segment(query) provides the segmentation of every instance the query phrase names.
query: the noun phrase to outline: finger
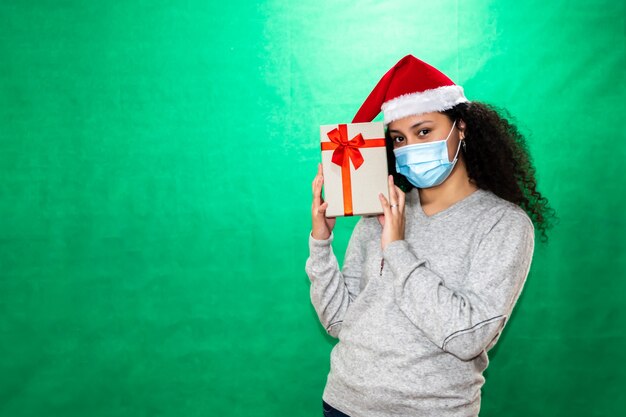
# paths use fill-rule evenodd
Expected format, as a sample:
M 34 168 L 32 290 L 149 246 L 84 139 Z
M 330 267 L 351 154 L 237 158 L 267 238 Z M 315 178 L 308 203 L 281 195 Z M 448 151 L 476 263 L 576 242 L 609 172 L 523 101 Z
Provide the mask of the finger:
M 313 196 L 314 198 L 315 194 L 315 189 L 317 180 L 319 176 L 319 170 L 318 168 L 318 172 L 313 179 L 311 183 L 311 188 Z
M 318 193 L 317 196 L 315 191 L 314 190 L 314 195 L 312 201 L 312 210 L 313 216 L 317 216 L 319 207 L 323 202 Z
M 398 194 L 398 206 L 400 213 L 403 213 L 405 206 L 405 201 L 406 195 L 401 189 L 396 186 L 395 185 L 397 196 Z
M 336 217 L 330 217 L 326 216 L 327 208 L 328 208 L 328 204 L 329 203 L 325 202 L 323 204 L 319 206 L 318 211 L 318 212 L 321 217 L 325 217 L 330 223 L 333 226 L 336 219 Z
M 378 220 L 381 226 L 384 227 L 385 221 L 385 216 L 383 214 L 379 214 L 377 217 Z
M 323 183 L 323 175 L 318 172 L 318 174 L 313 181 L 313 188 L 312 186 L 313 191 L 313 195 L 314 199 L 319 199 L 321 196 L 321 191 Z
M 379 200 L 381 201 L 381 205 L 384 213 L 384 217 L 391 216 L 391 210 L 390 205 L 388 201 L 385 196 L 381 193 L 379 193 Z
M 329 203 L 325 202 L 324 203 L 318 206 L 317 210 L 317 214 L 320 215 L 325 215 L 326 209 L 328 208 L 328 204 Z
M 330 229 L 334 228 L 334 227 L 336 223 L 336 217 L 326 217 L 327 225 L 328 225 Z
M 389 199 L 391 205 L 397 205 L 398 203 L 398 199 L 397 195 L 395 191 L 395 186 L 393 180 L 393 176 L 389 174 L 388 179 Z

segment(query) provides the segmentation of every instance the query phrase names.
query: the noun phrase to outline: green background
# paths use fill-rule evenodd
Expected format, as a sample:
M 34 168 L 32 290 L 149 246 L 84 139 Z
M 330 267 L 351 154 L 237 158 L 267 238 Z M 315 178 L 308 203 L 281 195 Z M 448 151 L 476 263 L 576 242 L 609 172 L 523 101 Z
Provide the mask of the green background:
M 624 209 L 626 5 L 618 1 L 402 1 L 388 2 L 304 1 L 155 1 L 4 1 L 0 3 L 0 416 L 321 416 L 321 398 L 333 343 L 319 323 L 309 299 L 309 282 L 304 270 L 310 226 L 311 183 L 319 160 L 319 125 L 349 121 L 382 74 L 408 52 L 436 66 L 465 88 L 467 97 L 507 108 L 526 135 L 537 170 L 539 187 L 560 216 L 547 244 L 537 242 L 531 273 L 512 318 L 491 357 L 483 391 L 481 416 L 604 416 L 621 414 L 626 406 L 625 221 Z M 341 262 L 356 217 L 338 219 L 334 248 Z

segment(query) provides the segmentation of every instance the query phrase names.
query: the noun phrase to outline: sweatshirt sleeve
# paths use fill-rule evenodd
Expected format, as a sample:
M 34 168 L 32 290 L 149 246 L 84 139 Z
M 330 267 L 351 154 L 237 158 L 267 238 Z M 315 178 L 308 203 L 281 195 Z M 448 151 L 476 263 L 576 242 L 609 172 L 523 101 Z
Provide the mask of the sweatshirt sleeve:
M 311 282 L 310 291 L 310 298 L 321 323 L 330 335 L 337 338 L 346 312 L 360 291 L 360 282 L 363 265 L 364 255 L 362 249 L 362 241 L 363 217 L 356 224 L 349 241 L 344 259 L 343 270 L 339 269 L 338 262 L 334 254 L 331 244 L 334 238 L 334 232 L 325 240 L 315 240 L 309 232 L 309 248 L 310 254 L 306 262 L 305 270 Z
M 405 240 L 392 241 L 383 251 L 383 255 L 394 274 L 394 293 L 396 302 L 405 315 L 430 338 L 433 343 L 462 360 L 470 360 L 495 345 L 521 292 L 530 268 L 534 247 L 534 229 L 531 221 L 525 214 L 507 208 L 482 239 L 470 264 L 464 287 L 459 289 L 453 289 L 446 286 L 445 279 L 429 268 L 429 262 L 413 252 Z

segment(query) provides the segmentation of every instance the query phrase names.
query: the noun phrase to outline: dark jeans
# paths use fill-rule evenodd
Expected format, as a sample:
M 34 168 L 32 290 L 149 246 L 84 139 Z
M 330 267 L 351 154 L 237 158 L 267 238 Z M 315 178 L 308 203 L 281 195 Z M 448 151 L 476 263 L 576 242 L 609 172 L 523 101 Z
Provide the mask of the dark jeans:
M 350 417 L 350 416 L 334 408 L 323 400 L 323 416 L 326 417 Z

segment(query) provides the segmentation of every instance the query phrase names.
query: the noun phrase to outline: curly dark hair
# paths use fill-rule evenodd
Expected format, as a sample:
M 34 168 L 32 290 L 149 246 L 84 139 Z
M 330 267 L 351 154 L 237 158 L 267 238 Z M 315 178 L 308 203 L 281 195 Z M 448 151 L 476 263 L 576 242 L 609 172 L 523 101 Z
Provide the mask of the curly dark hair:
M 534 167 L 524 138 L 514 123 L 509 111 L 481 102 L 464 102 L 442 112 L 452 121 L 460 119 L 466 121 L 465 133 L 466 151 L 461 147 L 470 180 L 479 188 L 491 191 L 498 196 L 523 208 L 541 233 L 541 241 L 547 241 L 547 231 L 556 219 L 555 211 L 549 206 L 548 201 L 537 189 Z M 402 175 L 396 172 L 392 140 L 386 131 L 389 170 L 399 188 L 406 192 L 415 187 Z

